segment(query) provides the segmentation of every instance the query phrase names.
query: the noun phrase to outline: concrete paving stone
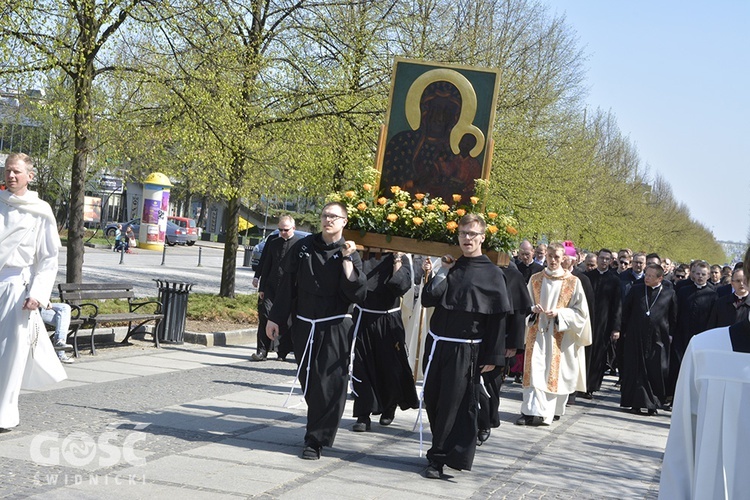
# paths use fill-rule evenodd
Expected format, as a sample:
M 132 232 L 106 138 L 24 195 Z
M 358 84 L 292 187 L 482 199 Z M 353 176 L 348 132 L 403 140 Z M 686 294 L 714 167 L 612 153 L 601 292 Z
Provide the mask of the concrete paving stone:
M 201 363 L 181 360 L 163 356 L 146 356 L 142 357 L 131 357 L 127 358 L 127 362 L 131 364 L 173 369 L 181 371 L 205 367 L 205 365 Z
M 247 357 L 243 356 L 231 356 L 207 350 L 198 350 L 194 352 L 188 351 L 174 351 L 166 353 L 160 353 L 153 356 L 155 358 L 175 360 L 198 363 L 202 365 L 223 365 L 243 362 L 247 361 Z
M 54 490 L 52 494 L 48 493 L 40 494 L 28 497 L 32 499 L 45 500 L 51 499 L 60 500 L 100 500 L 104 498 L 111 500 L 149 500 L 187 497 L 191 500 L 236 500 L 239 495 L 230 493 L 194 488 L 188 488 L 182 485 L 166 484 L 160 484 L 145 477 L 145 485 L 141 476 L 134 477 L 110 475 L 106 476 L 98 475 L 82 476 L 81 483 Z
M 95 371 L 79 367 L 71 366 L 66 368 L 68 380 L 87 383 L 100 383 L 137 377 L 136 375 L 132 375 L 117 373 L 110 373 L 99 371 Z
M 393 489 L 385 485 L 381 487 L 368 485 L 367 489 L 363 489 L 358 483 L 331 477 L 324 477 L 318 479 L 313 483 L 304 484 L 290 490 L 279 492 L 278 495 L 274 493 L 273 497 L 282 500 L 308 500 L 311 498 L 321 498 L 341 500 L 368 500 L 382 498 L 393 498 L 394 494 Z M 411 498 L 400 492 L 397 496 L 404 498 Z M 430 498 L 437 498 L 434 494 Z
M 184 451 L 184 455 L 199 457 L 204 459 L 224 461 L 242 465 L 254 465 L 261 464 L 268 469 L 268 475 L 273 477 L 275 469 L 310 474 L 330 465 L 331 459 L 328 458 L 316 461 L 304 460 L 300 459 L 301 445 L 297 444 L 293 445 L 254 441 L 230 438 L 217 443 L 209 444 Z
M 220 492 L 241 494 L 249 496 L 259 494 L 275 487 L 279 483 L 293 481 L 303 473 L 279 469 L 274 470 L 272 475 L 262 466 L 228 463 L 230 462 L 205 459 L 193 456 L 176 455 L 162 458 L 148 463 L 146 475 L 147 480 L 154 480 L 164 483 L 171 483 L 177 485 L 186 485 Z M 135 467 L 122 470 L 118 474 L 125 475 L 143 473 L 140 469 Z
M 90 384 L 89 382 L 79 381 L 67 379 L 58 383 L 49 385 L 38 389 L 30 390 L 22 390 L 20 394 L 31 394 L 57 390 L 66 389 L 73 387 L 77 387 Z
M 97 361 L 89 363 L 84 367 L 87 370 L 131 375 L 136 376 L 145 376 L 177 371 L 172 368 L 161 368 L 152 366 L 128 363 L 126 360 L 121 359 L 119 360 L 109 360 Z

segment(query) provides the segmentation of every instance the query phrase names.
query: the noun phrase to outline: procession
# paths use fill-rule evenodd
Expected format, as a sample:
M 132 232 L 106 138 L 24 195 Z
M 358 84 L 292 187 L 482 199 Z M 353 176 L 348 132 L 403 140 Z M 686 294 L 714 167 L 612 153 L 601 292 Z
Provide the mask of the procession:
M 742 421 L 750 400 L 750 270 L 750 207 L 741 128 L 745 94 L 730 85 L 747 77 L 738 70 L 746 6 L 713 6 L 697 12 L 657 4 L 496 1 L 198 1 L 86 0 L 69 3 L 10 2 L 0 17 L 0 244 L 0 498 L 502 498 L 582 498 L 737 499 L 750 489 L 750 437 Z

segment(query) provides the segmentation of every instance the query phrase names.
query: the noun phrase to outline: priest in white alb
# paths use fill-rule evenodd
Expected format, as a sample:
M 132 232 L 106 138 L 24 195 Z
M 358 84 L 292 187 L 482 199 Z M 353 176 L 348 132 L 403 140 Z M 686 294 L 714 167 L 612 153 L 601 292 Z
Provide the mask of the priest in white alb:
M 695 335 L 690 341 L 681 364 L 673 405 L 670 430 L 662 466 L 659 499 L 733 499 L 748 498 L 750 490 L 750 427 L 747 422 L 750 411 L 750 318 L 746 317 L 732 326 L 713 329 Z M 745 255 L 744 269 L 750 269 L 750 248 Z
M 586 392 L 585 354 L 581 347 L 590 345 L 592 338 L 588 307 L 583 289 L 579 279 L 561 266 L 564 255 L 563 244 L 553 243 L 547 247 L 547 267 L 542 271 L 533 275 L 529 281 L 528 288 L 534 305 L 527 324 L 525 344 L 525 362 L 524 367 L 522 416 L 514 423 L 529 426 L 548 425 L 564 414 L 565 406 L 569 394 L 577 391 Z

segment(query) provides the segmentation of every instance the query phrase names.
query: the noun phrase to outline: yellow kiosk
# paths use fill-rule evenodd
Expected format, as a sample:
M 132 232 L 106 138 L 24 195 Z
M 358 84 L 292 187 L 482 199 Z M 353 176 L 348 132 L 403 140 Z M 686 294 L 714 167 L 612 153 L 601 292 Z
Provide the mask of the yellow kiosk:
M 167 176 L 161 173 L 152 173 L 144 180 L 143 195 L 143 206 L 139 236 L 138 247 L 149 250 L 157 250 L 162 251 L 164 247 L 169 205 L 170 189 L 172 185 Z

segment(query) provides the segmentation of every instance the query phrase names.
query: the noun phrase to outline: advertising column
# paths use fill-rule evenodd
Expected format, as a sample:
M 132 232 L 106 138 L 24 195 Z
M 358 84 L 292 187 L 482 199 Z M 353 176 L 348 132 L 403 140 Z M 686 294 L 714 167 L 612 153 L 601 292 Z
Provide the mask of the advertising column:
M 165 241 L 171 184 L 166 175 L 159 173 L 153 173 L 144 180 L 143 197 L 143 205 L 138 247 L 149 250 L 163 250 Z

